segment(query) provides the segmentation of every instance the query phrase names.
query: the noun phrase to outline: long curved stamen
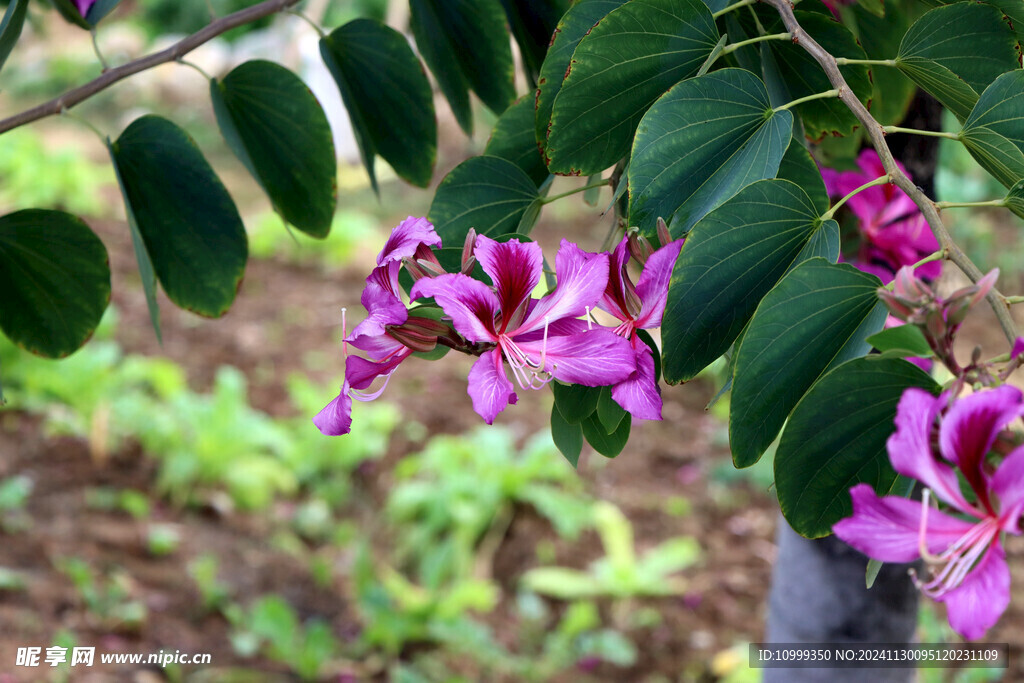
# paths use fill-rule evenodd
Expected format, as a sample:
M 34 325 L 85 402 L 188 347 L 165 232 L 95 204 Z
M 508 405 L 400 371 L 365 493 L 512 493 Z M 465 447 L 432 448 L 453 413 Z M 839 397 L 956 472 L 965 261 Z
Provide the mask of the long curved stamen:
M 556 367 L 553 363 L 550 371 L 546 369 L 547 362 L 546 351 L 548 335 L 549 318 L 545 316 L 545 323 L 541 354 L 539 361 L 534 361 L 517 345 L 506 335 L 500 335 L 499 344 L 517 382 L 522 389 L 540 389 L 553 379 L 553 373 Z
M 592 331 L 592 325 L 593 317 L 590 310 L 590 306 L 587 306 L 585 316 L 587 319 L 588 331 Z M 547 325 L 547 318 L 545 318 L 545 330 Z
M 937 555 L 928 551 L 926 535 L 927 531 L 927 517 L 930 506 L 930 489 L 925 489 L 922 498 L 923 509 L 919 531 L 919 550 L 923 559 L 931 565 L 945 565 L 927 581 L 920 580 L 912 569 L 911 575 L 916 587 L 930 597 L 937 598 L 960 585 L 999 533 L 998 520 L 987 518 L 972 526 L 943 552 Z
M 363 402 L 367 402 L 372 401 L 379 397 L 383 392 L 388 384 L 392 375 L 394 374 L 394 370 L 393 370 L 385 375 L 384 376 L 384 380 L 381 386 L 376 391 L 370 392 L 363 390 L 349 389 L 349 394 L 354 399 Z
M 342 313 L 342 337 L 343 359 L 347 359 L 348 354 L 347 331 L 347 321 L 346 316 L 348 308 L 342 307 L 341 311 Z

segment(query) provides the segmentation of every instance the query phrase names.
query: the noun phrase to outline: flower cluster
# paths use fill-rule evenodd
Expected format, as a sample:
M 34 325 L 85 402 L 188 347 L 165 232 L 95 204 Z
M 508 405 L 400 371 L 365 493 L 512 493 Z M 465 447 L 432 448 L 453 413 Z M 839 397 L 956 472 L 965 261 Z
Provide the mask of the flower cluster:
M 852 261 L 857 268 L 877 276 L 885 283 L 891 282 L 898 268 L 915 264 L 924 257 L 938 250 L 940 246 L 919 209 L 910 197 L 894 185 L 888 183 L 865 189 L 849 199 L 847 205 L 858 221 L 860 244 Z M 869 182 L 887 174 L 874 149 L 864 149 L 856 160 L 860 170 L 842 172 L 827 168 L 820 169 L 829 194 L 833 197 L 843 197 Z M 916 271 L 917 276 L 932 280 L 941 274 L 941 262 L 934 261 L 919 266 Z
M 564 239 L 555 258 L 556 288 L 538 299 L 533 296 L 543 274 L 543 257 L 539 245 L 514 238 L 501 242 L 470 232 L 464 245 L 461 273 L 446 273 L 432 252 L 442 241 L 426 219 L 410 217 L 394 229 L 368 279 L 360 300 L 368 315 L 345 339 L 345 378 L 339 394 L 313 420 L 323 434 L 340 435 L 350 430 L 352 401 L 376 399 L 397 367 L 415 352 L 432 350 L 438 343 L 478 357 L 468 376 L 468 392 L 476 412 L 490 425 L 501 411 L 518 400 L 516 390 L 540 389 L 552 380 L 588 386 L 612 386 L 613 399 L 637 418 L 661 419 L 661 403 L 651 348 L 638 337 L 636 330 L 660 326 L 670 275 L 683 241 L 670 242 L 655 252 L 635 238 L 623 240 L 612 254 L 586 252 Z M 403 266 L 413 279 L 409 302 L 425 301 L 411 309 L 402 298 L 399 275 Z M 630 278 L 627 267 L 631 250 L 647 263 L 636 284 Z M 613 329 L 596 324 L 591 313 L 601 307 L 621 322 Z M 477 262 L 493 284 L 489 285 L 470 276 Z M 366 353 L 367 358 L 347 353 L 349 345 Z M 368 388 L 380 377 L 383 385 L 371 393 Z
M 931 573 L 914 581 L 926 595 L 947 605 L 948 619 L 953 629 L 968 639 L 980 638 L 999 618 L 1010 602 L 1010 575 L 1000 537 L 1002 533 L 1021 534 L 1020 521 L 1024 505 L 1024 447 L 1014 448 L 1012 436 L 1003 430 L 1010 422 L 1024 414 L 1022 392 L 1007 385 L 954 400 L 949 391 L 938 397 L 920 389 L 906 389 L 899 403 L 895 423 L 897 428 L 886 444 L 894 471 L 920 481 L 926 488 L 921 502 L 894 496 L 879 497 L 868 483 L 852 487 L 853 515 L 832 527 L 838 537 L 871 557 L 884 562 L 908 562 L 922 558 Z M 932 493 L 952 509 L 956 516 L 933 508 L 930 503 Z M 997 467 L 992 467 L 988 458 L 992 451 L 1006 455 Z M 958 474 L 965 480 L 970 494 L 963 493 Z

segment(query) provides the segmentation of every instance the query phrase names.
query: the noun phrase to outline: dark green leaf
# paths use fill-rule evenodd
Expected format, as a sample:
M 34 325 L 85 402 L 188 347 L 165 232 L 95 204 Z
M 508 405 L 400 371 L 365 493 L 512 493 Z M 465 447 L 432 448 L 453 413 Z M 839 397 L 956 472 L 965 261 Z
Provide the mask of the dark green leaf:
M 1024 70 L 1017 69 L 1000 76 L 984 91 L 966 121 L 960 136 L 963 143 L 974 158 L 1001 183 L 1010 188 L 1024 178 Z
M 512 162 L 520 168 L 539 186 L 548 178 L 549 174 L 537 145 L 534 132 L 534 99 L 530 96 L 524 96 L 507 108 L 495 124 L 483 154 L 502 158 Z
M 573 467 L 577 467 L 583 444 L 583 434 L 581 426 L 577 423 L 573 424 L 566 421 L 557 408 L 553 405 L 551 416 L 551 433 L 555 445 Z
M 505 25 L 506 17 L 499 0 L 410 0 L 411 26 L 418 48 L 437 79 L 461 126 L 469 135 L 472 131 L 472 120 L 467 90 L 471 88 L 492 111 L 501 114 L 515 97 L 513 80 L 514 68 L 509 40 Z
M 373 186 L 378 187 L 373 167 L 374 157 L 378 154 L 390 164 L 399 176 L 411 183 L 423 187 L 429 184 L 436 155 L 437 131 L 431 88 L 422 66 L 404 37 L 393 29 L 369 19 L 356 19 L 337 29 L 320 41 L 320 51 L 337 84 L 352 124 L 354 133 Z
M 27 12 L 28 0 L 13 0 L 8 6 L 0 23 L 0 67 L 1 69 L 20 37 L 24 24 Z
M 1016 183 L 1009 191 L 1005 198 L 1005 205 L 1014 213 L 1024 219 L 1024 179 Z
M 775 455 L 775 483 L 781 509 L 788 522 L 800 534 L 812 538 L 828 535 L 834 523 L 852 513 L 849 489 L 859 483 L 869 483 L 881 496 L 889 492 L 897 477 L 890 464 L 885 443 L 893 432 L 897 404 L 906 388 L 915 387 L 938 393 L 939 387 L 928 375 L 906 360 L 868 356 L 844 363 L 819 379 L 794 409 Z
M 111 286 L 107 251 L 102 242 L 81 219 L 60 211 L 27 209 L 0 217 L 0 310 L 0 329 L 14 342 L 33 353 L 52 358 L 67 356 L 85 343 L 95 330 L 110 300 Z
M 582 432 L 587 441 L 597 452 L 606 457 L 613 458 L 620 454 L 628 441 L 631 429 L 631 415 L 626 414 L 616 430 L 610 434 L 606 432 L 596 414 L 592 414 L 581 422 Z
M 858 5 L 851 11 L 856 23 L 858 38 L 869 59 L 890 59 L 897 53 L 900 42 L 910 25 L 911 13 L 904 3 L 888 3 L 883 14 L 877 14 L 873 8 L 882 6 L 881 2 L 870 0 L 871 6 Z M 898 69 L 882 66 L 871 68 L 873 87 L 871 114 L 881 125 L 897 125 L 904 119 L 917 86 Z
M 97 0 L 89 9 L 86 14 L 86 18 L 87 22 L 94 26 L 117 7 L 122 0 Z
M 820 66 L 802 46 L 786 41 L 773 40 L 763 44 L 762 52 L 770 52 L 777 70 L 779 93 L 773 96 L 788 102 L 803 97 L 832 89 L 832 84 Z M 802 120 L 806 137 L 816 140 L 828 135 L 848 135 L 860 125 L 857 119 L 837 97 L 810 101 L 796 106 L 794 110 Z M 848 29 L 825 14 L 797 10 L 795 14 L 802 28 L 833 56 L 865 60 L 865 53 Z M 860 100 L 865 103 L 871 98 L 872 86 L 868 69 L 862 65 L 844 65 L 840 69 L 847 83 Z M 770 33 L 783 32 L 785 28 L 774 9 L 764 8 L 766 30 Z M 771 89 L 767 61 L 765 79 Z
M 134 121 L 110 147 L 122 187 L 127 209 L 134 218 L 158 279 L 170 299 L 179 306 L 205 316 L 216 317 L 225 313 L 235 297 L 243 276 L 248 253 L 245 230 L 234 202 L 192 139 L 172 122 L 156 116 L 144 116 Z
M 475 228 L 476 232 L 493 238 L 503 234 L 515 232 L 525 211 L 539 196 L 533 181 L 517 166 L 511 162 L 497 157 L 481 156 L 468 159 L 451 171 L 439 185 L 427 216 L 446 245 L 462 244 L 470 228 Z
M 547 52 L 557 24 L 572 4 L 569 0 L 501 0 L 514 36 L 519 46 L 525 70 L 535 82 L 538 73 Z
M 748 186 L 697 224 L 689 235 L 673 272 L 662 327 L 666 381 L 672 383 L 689 380 L 726 351 L 753 315 L 759 303 L 794 263 L 821 225 L 817 208 L 801 188 L 786 180 L 763 180 Z
M 881 284 L 877 277 L 865 273 L 847 264 L 832 265 L 823 259 L 811 259 L 795 267 L 764 298 L 756 310 L 737 353 L 730 413 L 730 440 L 735 466 L 746 467 L 755 463 L 775 438 L 790 412 L 819 376 L 843 362 L 866 354 L 870 348 L 864 339 L 881 329 L 888 313 L 875 292 Z
M 616 403 L 612 396 L 610 387 L 601 387 L 598 400 L 596 414 L 601 425 L 607 434 L 611 434 L 615 432 L 624 417 L 628 413 Z
M 916 325 L 904 324 L 881 331 L 865 339 L 869 344 L 880 352 L 899 352 L 901 357 L 931 357 L 933 353 L 921 330 Z
M 600 393 L 600 387 L 589 387 L 581 385 L 568 385 L 557 382 L 551 383 L 555 405 L 565 420 L 571 424 L 579 424 L 596 411 Z
M 1016 35 L 1004 20 L 1001 11 L 988 5 L 961 2 L 931 10 L 914 23 L 903 38 L 896 59 L 897 67 L 916 83 L 934 96 L 962 120 L 968 116 L 980 93 L 1002 73 L 1019 67 L 1019 54 Z
M 313 94 L 299 78 L 286 68 L 269 61 L 253 60 L 238 66 L 220 81 L 211 81 L 211 96 L 218 123 L 227 143 L 264 189 L 275 208 L 285 220 L 313 237 L 326 237 L 329 232 L 336 203 L 336 161 L 332 135 L 327 118 Z
M 549 168 L 552 172 L 575 175 L 593 175 L 611 166 L 628 153 L 634 130 L 647 108 L 672 85 L 695 74 L 720 39 L 708 6 L 699 0 L 632 0 L 606 16 L 582 39 L 573 54 L 565 79 L 553 105 L 546 152 Z
M 677 83 L 647 111 L 638 127 L 628 170 L 630 201 L 630 226 L 637 226 L 650 237 L 654 236 L 657 217 L 669 222 L 674 237 L 680 237 L 710 211 L 750 183 L 775 176 L 792 135 L 792 115 L 789 111 L 773 112 L 763 83 L 754 74 L 740 69 L 728 68 Z
M 579 0 L 569 9 L 558 23 L 552 42 L 540 70 L 537 83 L 535 126 L 535 138 L 542 151 L 546 150 L 549 127 L 554 100 L 560 91 L 573 54 L 580 41 L 593 27 L 602 18 L 613 10 L 623 5 L 626 0 Z
M 835 220 L 829 219 L 824 221 L 814 233 L 791 265 L 790 270 L 806 260 L 818 257 L 823 258 L 831 263 L 837 263 L 840 254 L 841 244 L 840 226 Z
M 830 207 L 829 196 L 819 169 L 806 147 L 795 137 L 790 143 L 781 161 L 776 178 L 792 181 L 807 193 L 819 215 L 824 214 Z

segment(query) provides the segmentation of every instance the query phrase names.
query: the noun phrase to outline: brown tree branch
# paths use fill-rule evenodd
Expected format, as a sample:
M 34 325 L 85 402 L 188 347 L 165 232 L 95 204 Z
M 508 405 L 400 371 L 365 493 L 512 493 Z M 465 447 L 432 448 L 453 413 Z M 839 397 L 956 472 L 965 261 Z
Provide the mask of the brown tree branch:
M 202 29 L 190 35 L 166 49 L 140 58 L 103 72 L 99 77 L 79 87 L 73 89 L 47 102 L 0 121 L 0 134 L 34 121 L 60 113 L 130 76 L 158 65 L 177 60 L 198 47 L 229 30 L 281 11 L 297 4 L 301 0 L 266 0 L 260 3 L 215 20 Z
M 794 43 L 798 44 L 814 58 L 824 70 L 830 81 L 839 91 L 839 98 L 852 112 L 862 124 L 893 183 L 907 194 L 919 208 L 941 244 L 948 258 L 974 283 L 984 275 L 954 241 L 944 225 L 934 202 L 900 169 L 887 144 L 882 126 L 875 120 L 848 85 L 840 71 L 835 58 L 802 29 L 795 16 L 789 0 L 762 0 L 778 11 Z M 994 289 L 986 297 L 993 309 L 1006 337 L 1012 345 L 1017 336 L 1017 330 L 1008 308 L 1001 294 Z

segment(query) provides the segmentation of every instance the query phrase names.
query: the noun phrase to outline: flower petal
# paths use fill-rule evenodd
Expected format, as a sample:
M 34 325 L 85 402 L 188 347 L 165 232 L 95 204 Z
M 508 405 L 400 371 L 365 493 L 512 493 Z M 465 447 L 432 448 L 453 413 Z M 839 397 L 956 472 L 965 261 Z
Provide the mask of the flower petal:
M 556 257 L 556 289 L 542 298 L 529 314 L 523 323 L 514 334 L 518 335 L 543 328 L 547 317 L 551 322 L 565 318 L 576 318 L 585 314 L 588 308 L 595 309 L 605 290 L 609 275 L 609 257 L 607 253 L 592 254 L 584 251 L 575 244 L 563 239 Z
M 628 238 L 624 237 L 609 256 L 609 278 L 604 292 L 598 306 L 619 320 L 625 321 L 631 318 L 625 300 L 626 295 L 625 270 L 630 256 L 628 250 Z
M 1004 458 L 993 475 L 990 484 L 990 491 L 998 497 L 999 503 L 1001 527 L 1005 530 L 1018 534 L 1020 517 L 1024 506 L 1024 446 L 1017 448 Z
M 651 349 L 643 341 L 637 340 L 639 346 L 635 349 L 637 365 L 637 370 L 628 378 L 612 387 L 611 394 L 615 401 L 635 418 L 653 420 L 661 420 L 662 401 L 659 388 L 655 378 L 655 365 Z
M 528 299 L 539 282 L 543 269 L 543 256 L 539 245 L 533 242 L 522 243 L 515 239 L 500 243 L 482 235 L 477 237 L 475 255 L 485 272 L 492 280 L 496 289 L 500 308 L 506 319 L 510 316 Z
M 899 473 L 922 482 L 926 486 L 930 488 L 944 501 L 976 516 L 980 514 L 964 498 L 960 491 L 958 479 L 953 469 L 933 454 L 931 444 L 931 432 L 937 416 L 946 399 L 945 395 L 937 398 L 922 389 L 910 388 L 904 392 L 897 406 L 896 431 L 887 441 L 887 450 L 894 469 Z
M 533 360 L 538 362 L 543 353 L 546 357 L 545 370 L 549 371 L 558 379 L 566 383 L 594 386 L 612 385 L 625 380 L 636 371 L 636 356 L 629 341 L 605 328 L 595 328 L 589 331 L 562 336 L 554 336 L 549 332 L 546 342 L 533 333 L 524 338 L 517 337 L 512 341 Z
M 349 387 L 347 381 L 342 385 L 339 395 L 329 403 L 313 418 L 313 422 L 323 434 L 333 436 L 341 435 L 349 433 L 351 426 L 351 420 L 352 400 L 349 394 Z
M 480 356 L 471 369 L 468 378 L 468 393 L 472 400 L 474 411 L 482 417 L 487 424 L 492 424 L 496 416 L 510 403 L 515 404 L 517 399 L 513 385 L 506 375 L 503 365 L 500 351 L 496 349 Z
M 958 587 L 936 599 L 947 605 L 947 615 L 951 627 L 966 639 L 973 640 L 982 637 L 988 629 L 994 625 L 1010 604 L 1010 573 L 1005 558 L 1005 554 L 997 540 L 981 560 Z
M 983 470 L 984 459 L 999 433 L 1009 422 L 1024 412 L 1024 398 L 1017 388 L 1006 385 L 957 399 L 940 424 L 939 439 L 940 451 L 949 460 L 958 466 L 981 500 L 987 501 L 987 478 Z
M 424 278 L 416 282 L 411 291 L 411 298 L 434 297 L 437 303 L 452 320 L 454 328 L 464 337 L 473 342 L 494 342 L 498 340 L 494 330 L 494 318 L 499 309 L 498 299 L 486 284 L 462 274 L 447 274 L 431 278 Z
M 384 334 L 387 325 L 400 325 L 406 322 L 408 314 L 405 304 L 397 294 L 398 288 L 397 277 L 401 266 L 400 262 L 395 261 L 374 269 L 367 279 L 367 283 L 361 295 L 361 302 L 368 314 L 367 318 L 358 324 L 345 340 L 351 342 L 361 337 L 368 336 L 376 336 Z
M 683 245 L 684 240 L 676 240 L 654 252 L 647 261 L 637 283 L 636 291 L 643 305 L 635 327 L 646 329 L 660 327 L 667 300 L 668 289 L 671 275 Z
M 409 216 L 407 219 L 395 227 L 377 258 L 378 265 L 383 265 L 388 262 L 399 261 L 404 258 L 411 258 L 421 244 L 433 247 L 442 247 L 441 237 L 435 232 L 434 227 L 426 218 Z
M 879 497 L 869 484 L 862 483 L 851 488 L 850 493 L 853 504 L 853 516 L 840 520 L 833 527 L 834 534 L 848 544 L 871 558 L 885 562 L 910 562 L 920 557 L 919 542 L 922 503 L 895 496 Z M 972 524 L 952 517 L 932 508 L 928 513 L 926 532 L 926 541 L 929 552 L 936 553 L 942 552 L 971 528 Z
M 352 388 L 360 391 L 368 388 L 377 377 L 391 374 L 397 366 L 411 355 L 412 351 L 399 343 L 400 348 L 388 357 L 380 361 L 376 362 L 353 355 L 348 356 L 346 363 L 345 379 L 347 384 Z

